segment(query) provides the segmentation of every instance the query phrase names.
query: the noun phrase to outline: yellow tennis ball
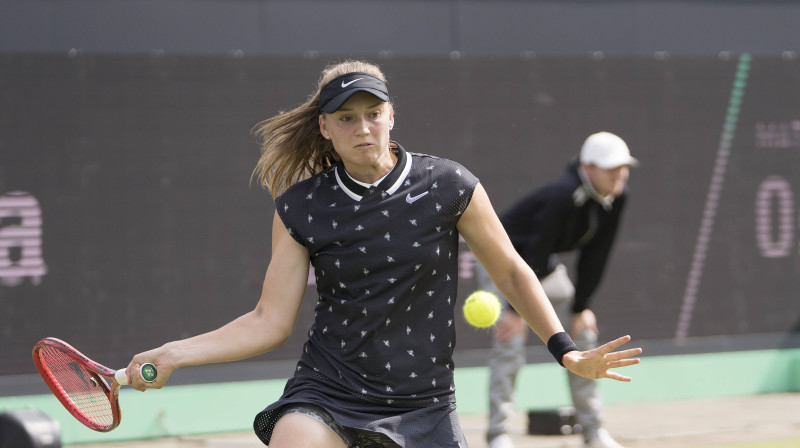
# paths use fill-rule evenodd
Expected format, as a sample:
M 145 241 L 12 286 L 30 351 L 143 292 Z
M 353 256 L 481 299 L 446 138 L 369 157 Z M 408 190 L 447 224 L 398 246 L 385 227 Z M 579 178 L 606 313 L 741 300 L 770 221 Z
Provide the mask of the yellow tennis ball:
M 477 290 L 468 296 L 463 306 L 463 311 L 466 321 L 471 325 L 478 328 L 487 328 L 493 326 L 499 318 L 502 310 L 502 306 L 496 295 L 490 292 L 482 290 Z

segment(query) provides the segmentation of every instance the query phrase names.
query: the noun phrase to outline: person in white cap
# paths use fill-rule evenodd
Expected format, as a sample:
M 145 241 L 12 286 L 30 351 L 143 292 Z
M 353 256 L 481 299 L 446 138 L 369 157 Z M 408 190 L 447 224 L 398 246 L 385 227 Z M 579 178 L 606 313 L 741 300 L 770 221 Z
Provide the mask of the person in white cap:
M 615 238 L 627 197 L 627 183 L 631 167 L 638 165 L 638 160 L 631 156 L 628 146 L 620 137 L 608 132 L 600 132 L 589 136 L 585 141 L 577 158 L 571 161 L 561 177 L 532 191 L 499 216 L 515 248 L 536 274 L 562 323 L 581 350 L 590 350 L 597 346 L 598 332 L 595 314 L 590 310 L 590 298 L 599 284 Z M 510 305 L 506 307 L 493 331 L 493 344 L 490 356 L 490 410 L 487 440 L 491 448 L 511 448 L 513 444 L 507 432 L 514 410 L 513 397 L 516 375 L 525 361 L 525 345 L 529 327 Z M 570 390 L 576 414 L 576 422 L 581 426 L 586 448 L 621 448 L 603 427 L 603 407 L 594 381 L 568 373 Z M 573 284 L 564 265 L 558 259 L 559 253 L 577 252 L 576 274 L 577 282 Z M 476 264 L 478 288 L 491 291 L 503 297 L 481 265 Z

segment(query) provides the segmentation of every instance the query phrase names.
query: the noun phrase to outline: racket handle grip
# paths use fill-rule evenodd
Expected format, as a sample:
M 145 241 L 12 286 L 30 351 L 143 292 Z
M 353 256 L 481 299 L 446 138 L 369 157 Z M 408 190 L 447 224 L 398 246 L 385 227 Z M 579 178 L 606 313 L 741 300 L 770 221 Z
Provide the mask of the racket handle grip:
M 114 377 L 116 382 L 121 385 L 127 385 L 129 384 L 128 377 L 126 371 L 127 370 L 123 368 L 116 371 Z
M 149 383 L 154 381 L 157 377 L 157 370 L 154 364 L 150 363 L 147 363 L 140 365 L 139 371 L 144 381 Z M 114 376 L 117 383 L 121 385 L 128 385 L 129 381 L 128 377 L 126 373 L 126 369 L 120 369 L 116 371 Z

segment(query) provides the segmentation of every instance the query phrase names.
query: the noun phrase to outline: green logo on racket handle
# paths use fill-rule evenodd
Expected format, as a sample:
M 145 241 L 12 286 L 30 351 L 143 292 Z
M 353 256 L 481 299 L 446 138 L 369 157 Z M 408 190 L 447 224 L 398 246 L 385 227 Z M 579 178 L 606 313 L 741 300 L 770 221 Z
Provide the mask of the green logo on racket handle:
M 140 373 L 145 382 L 152 382 L 156 380 L 157 376 L 157 370 L 154 364 L 150 363 L 145 363 L 140 366 Z

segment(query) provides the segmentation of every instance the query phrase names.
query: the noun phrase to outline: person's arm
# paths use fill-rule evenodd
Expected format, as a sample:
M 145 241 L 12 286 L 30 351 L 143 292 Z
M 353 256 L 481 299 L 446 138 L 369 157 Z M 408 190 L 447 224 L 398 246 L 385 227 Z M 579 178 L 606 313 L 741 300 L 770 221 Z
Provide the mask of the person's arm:
M 470 248 L 492 278 L 497 287 L 543 342 L 548 343 L 554 335 L 564 332 L 563 328 L 533 271 L 517 253 L 495 213 L 483 186 L 477 184 L 470 203 L 458 223 L 458 229 Z M 606 377 L 622 381 L 629 381 L 629 378 L 607 370 L 611 368 L 637 364 L 640 360 L 630 358 L 642 352 L 639 348 L 626 350 L 614 353 L 610 352 L 630 340 L 630 336 L 624 336 L 588 352 L 572 351 L 564 354 L 560 362 L 573 373 L 590 378 Z
M 175 369 L 186 366 L 233 361 L 248 358 L 274 349 L 284 344 L 293 331 L 307 284 L 309 264 L 308 250 L 293 239 L 276 213 L 273 220 L 272 241 L 272 260 L 266 272 L 260 299 L 254 309 L 216 330 L 186 339 L 170 342 L 158 348 L 136 355 L 127 368 L 133 387 L 138 390 L 162 387 Z M 146 361 L 155 364 L 158 370 L 158 379 L 153 383 L 145 383 L 138 373 L 138 366 Z
M 562 239 L 565 225 L 569 218 L 573 205 L 571 194 L 562 182 L 545 185 L 528 194 L 505 212 L 502 222 L 517 251 L 538 277 L 542 278 L 551 272 L 550 257 L 557 252 L 556 246 L 558 241 Z
M 595 236 L 581 249 L 578 257 L 574 301 L 572 305 L 572 333 L 576 334 L 584 330 L 588 330 L 598 335 L 597 319 L 594 313 L 590 308 L 590 299 L 599 285 L 612 249 L 620 222 L 620 218 L 624 205 L 625 196 L 623 195 L 615 200 L 613 208 L 604 219 Z M 606 213 L 600 209 L 597 213 Z
M 615 240 L 625 202 L 625 196 L 621 196 L 615 200 L 612 210 L 604 220 L 596 235 L 580 251 L 577 263 L 577 275 L 575 299 L 572 310 L 576 314 L 580 313 L 590 307 L 590 298 L 599 285 Z M 597 212 L 606 213 L 601 211 Z

